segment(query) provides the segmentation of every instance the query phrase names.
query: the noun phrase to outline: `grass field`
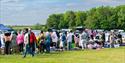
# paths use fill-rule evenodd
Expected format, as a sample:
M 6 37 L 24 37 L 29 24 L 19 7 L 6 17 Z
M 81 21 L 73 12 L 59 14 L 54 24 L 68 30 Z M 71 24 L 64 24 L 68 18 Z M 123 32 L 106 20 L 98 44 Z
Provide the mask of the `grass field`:
M 34 56 L 36 57 L 32 57 L 29 55 L 28 54 L 26 58 L 22 58 L 22 55 L 0 55 L 0 63 L 125 63 L 125 47 L 121 47 L 119 48 L 107 49 L 103 49 L 96 51 L 98 50 L 92 50 L 76 51 L 71 51 L 59 52 L 55 52 L 48 54 L 38 54 Z
M 32 28 L 34 26 L 11 26 L 12 29 L 16 30 L 20 30 L 21 28 L 21 30 L 25 28 Z

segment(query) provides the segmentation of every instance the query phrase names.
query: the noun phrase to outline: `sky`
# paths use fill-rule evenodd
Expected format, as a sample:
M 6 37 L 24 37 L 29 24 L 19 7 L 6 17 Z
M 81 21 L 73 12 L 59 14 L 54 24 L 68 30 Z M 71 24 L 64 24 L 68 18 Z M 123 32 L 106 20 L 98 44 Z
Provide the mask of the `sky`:
M 45 24 L 47 19 L 49 15 L 57 13 L 64 13 L 64 12 L 72 10 L 73 11 L 85 11 L 90 9 L 94 7 L 98 7 L 103 5 L 104 6 L 111 6 L 115 7 L 113 6 L 123 5 L 125 4 L 125 0 L 0 0 L 0 22 L 1 24 L 10 25 L 33 25 L 38 23 L 41 24 Z

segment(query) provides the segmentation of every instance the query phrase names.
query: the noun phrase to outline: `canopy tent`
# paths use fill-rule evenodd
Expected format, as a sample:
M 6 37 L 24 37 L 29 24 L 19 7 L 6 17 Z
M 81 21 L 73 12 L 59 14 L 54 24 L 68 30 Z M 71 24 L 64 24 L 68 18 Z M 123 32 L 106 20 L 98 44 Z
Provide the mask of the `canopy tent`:
M 3 31 L 11 31 L 12 29 L 3 25 L 4 24 L 0 24 L 0 30 Z

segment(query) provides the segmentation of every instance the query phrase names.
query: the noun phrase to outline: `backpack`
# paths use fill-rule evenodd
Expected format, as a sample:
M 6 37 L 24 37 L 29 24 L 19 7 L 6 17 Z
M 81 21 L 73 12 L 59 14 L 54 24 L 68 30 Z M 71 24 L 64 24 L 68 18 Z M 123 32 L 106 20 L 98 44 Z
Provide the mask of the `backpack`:
M 64 35 L 62 35 L 62 41 L 65 41 L 66 40 L 66 36 Z

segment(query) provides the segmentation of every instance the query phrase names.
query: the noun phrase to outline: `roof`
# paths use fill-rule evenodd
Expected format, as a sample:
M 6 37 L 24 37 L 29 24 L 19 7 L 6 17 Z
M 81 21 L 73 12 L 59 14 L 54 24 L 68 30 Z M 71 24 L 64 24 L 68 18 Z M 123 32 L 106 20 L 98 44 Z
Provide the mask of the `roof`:
M 12 29 L 2 24 L 0 24 L 0 30 L 3 31 L 11 31 Z

